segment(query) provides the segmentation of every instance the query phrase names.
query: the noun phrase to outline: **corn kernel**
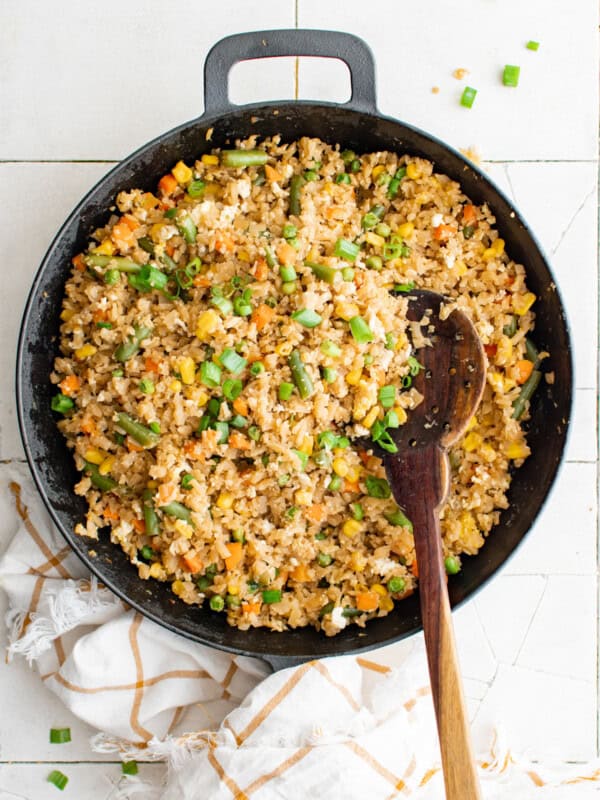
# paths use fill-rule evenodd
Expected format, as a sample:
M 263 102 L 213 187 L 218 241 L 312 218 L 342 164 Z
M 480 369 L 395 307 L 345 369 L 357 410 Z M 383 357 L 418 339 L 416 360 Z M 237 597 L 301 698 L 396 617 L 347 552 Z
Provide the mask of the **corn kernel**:
M 115 456 L 107 456 L 102 462 L 99 466 L 99 474 L 104 476 L 109 475 L 115 462 Z
M 523 442 L 513 442 L 508 444 L 505 450 L 506 457 L 512 460 L 516 460 L 526 458 L 530 453 L 529 447 Z
M 454 267 L 459 277 L 462 277 L 468 273 L 468 269 L 465 263 L 461 260 L 456 260 Z
M 61 312 L 60 316 L 61 320 L 62 320 L 66 322 L 73 318 L 74 315 L 75 317 L 75 311 L 71 309 L 65 309 Z
M 250 255 L 246 249 L 242 248 L 237 251 L 237 257 L 239 260 L 247 263 L 250 262 Z
M 275 347 L 275 351 L 277 355 L 284 356 L 289 356 L 293 349 L 294 345 L 288 341 L 284 341 Z
M 158 482 L 155 480 L 148 480 L 146 484 L 146 488 L 149 489 L 156 490 L 158 487 Z
M 498 372 L 493 371 L 488 373 L 487 378 L 489 383 L 496 392 L 503 393 L 504 391 L 504 380 L 502 374 Z
M 367 414 L 363 420 L 361 424 L 365 427 L 370 429 L 374 423 L 377 418 L 379 412 L 379 408 L 375 405 Z
M 362 527 L 360 522 L 353 519 L 349 519 L 343 524 L 342 529 L 343 533 L 347 536 L 351 538 L 357 535 L 361 531 Z
M 100 465 L 104 461 L 108 454 L 97 448 L 89 448 L 84 455 L 85 460 L 91 463 L 96 465 Z
M 189 399 L 197 403 L 198 407 L 204 407 L 208 403 L 209 395 L 199 386 L 195 385 L 193 386 L 186 386 L 184 393 L 187 399 Z
M 214 333 L 218 325 L 219 319 L 218 313 L 212 308 L 201 313 L 198 318 L 196 325 L 196 329 L 195 333 L 197 338 L 204 340 L 208 338 L 213 333 Z
M 413 234 L 414 230 L 414 224 L 411 222 L 407 222 L 400 225 L 397 230 L 398 235 L 404 239 L 408 238 Z
M 192 178 L 192 171 L 183 161 L 179 161 L 172 170 L 172 174 L 179 183 L 182 184 L 188 183 Z
M 482 258 L 486 261 L 490 261 L 496 258 L 496 253 L 492 247 L 484 249 L 484 250 L 482 254 Z
M 416 164 L 411 162 L 407 165 L 406 170 L 406 175 L 409 179 L 413 180 L 417 180 L 421 175 L 420 169 Z
M 169 385 L 169 388 L 171 392 L 176 393 L 180 392 L 182 388 L 182 382 L 174 378 Z
M 471 452 L 477 449 L 482 443 L 482 437 L 478 433 L 472 432 L 465 437 L 463 444 L 463 449 L 467 452 Z
M 361 473 L 360 467 L 356 466 L 350 466 L 346 475 L 346 479 L 351 483 L 355 483 L 360 479 Z
M 355 551 L 356 552 L 352 552 L 350 560 L 351 562 L 351 568 L 356 572 L 363 572 L 366 566 L 367 560 L 363 555 Z
M 358 385 L 361 379 L 362 375 L 362 369 L 357 369 L 348 372 L 345 377 L 346 382 L 350 385 L 354 386 Z
M 397 414 L 399 424 L 402 425 L 407 422 L 408 416 L 405 409 L 401 406 L 395 406 L 393 410 Z
M 228 510 L 232 508 L 234 499 L 232 494 L 227 492 L 223 492 L 218 496 L 216 503 L 217 507 L 222 510 Z
M 478 421 L 475 415 L 473 415 L 467 424 L 465 431 L 468 432 L 472 430 L 477 426 L 478 422 Z
M 150 231 L 150 236 L 153 241 L 157 244 L 161 239 L 161 233 L 164 227 L 165 227 L 165 223 L 156 223 L 151 226 Z
M 182 595 L 185 589 L 185 586 L 183 582 L 179 580 L 177 580 L 172 583 L 171 587 L 174 594 L 178 596 Z
M 311 504 L 312 500 L 312 493 L 308 490 L 300 489 L 295 492 L 294 499 L 295 497 L 295 503 L 299 506 L 307 506 Z
M 75 351 L 74 356 L 79 360 L 83 360 L 94 355 L 98 349 L 96 347 L 90 344 L 86 344 L 80 348 Z
M 492 243 L 491 247 L 497 255 L 501 255 L 504 251 L 505 247 L 505 242 L 502 238 L 498 238 Z
M 162 566 L 159 562 L 155 562 L 151 564 L 149 572 L 150 577 L 155 578 L 161 578 L 164 574 L 164 570 Z
M 372 171 L 372 177 L 375 181 L 386 169 L 385 165 L 379 165 L 375 166 Z
M 309 435 L 304 437 L 300 446 L 298 449 L 306 455 L 311 456 L 313 452 L 314 446 L 314 438 Z
M 535 294 L 528 292 L 521 296 L 513 296 L 513 309 L 517 315 L 522 316 L 530 309 L 537 299 Z
M 335 474 L 342 478 L 347 477 L 349 470 L 349 466 L 343 458 L 335 458 L 332 463 L 332 467 Z
M 365 241 L 375 247 L 382 248 L 385 244 L 385 239 L 372 231 L 368 231 L 365 235 Z
M 217 155 L 211 154 L 204 154 L 201 158 L 202 164 L 209 166 L 215 166 L 219 164 L 219 159 Z
M 185 521 L 179 519 L 175 521 L 174 526 L 175 530 L 184 538 L 188 540 L 192 538 L 193 534 L 193 530 L 192 526 Z
M 188 356 L 178 360 L 178 370 L 181 376 L 182 382 L 186 385 L 194 384 L 196 367 L 194 360 Z
M 232 581 L 227 584 L 227 590 L 228 594 L 235 596 L 239 594 L 239 584 L 235 582 Z
M 110 239 L 107 238 L 102 241 L 100 245 L 94 248 L 93 252 L 97 254 L 112 256 L 115 252 L 115 247 Z
M 388 612 L 393 610 L 394 606 L 394 602 L 392 598 L 388 595 L 381 598 L 379 605 L 380 610 Z
M 371 585 L 370 590 L 376 593 L 382 597 L 384 597 L 388 594 L 386 588 L 382 585 L 378 583 Z
M 346 321 L 348 321 L 354 317 L 359 316 L 360 312 L 358 307 L 354 303 L 340 302 L 335 305 L 335 313 L 336 317 L 340 318 Z

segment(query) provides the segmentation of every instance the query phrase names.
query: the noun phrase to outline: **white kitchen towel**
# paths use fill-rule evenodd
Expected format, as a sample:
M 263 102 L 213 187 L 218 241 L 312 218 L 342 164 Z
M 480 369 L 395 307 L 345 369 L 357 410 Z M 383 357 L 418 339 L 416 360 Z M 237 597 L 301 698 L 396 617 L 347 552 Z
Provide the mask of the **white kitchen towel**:
M 167 759 L 170 768 L 165 786 L 130 785 L 148 800 L 305 800 L 309 798 L 372 800 L 412 797 L 422 800 L 439 800 L 444 796 L 434 719 L 421 636 L 402 644 L 402 664 L 393 669 L 378 662 L 376 651 L 367 657 L 346 656 L 315 661 L 270 675 L 261 661 L 229 655 L 191 642 L 162 629 L 130 609 L 88 575 L 54 528 L 28 477 L 18 474 L 10 485 L 21 524 L 0 562 L 0 584 L 8 595 L 9 656 L 21 654 L 31 662 L 47 686 L 78 716 L 100 731 L 93 744 L 102 752 L 119 752 L 122 758 Z M 599 796 L 600 770 L 597 765 L 555 768 L 518 760 L 495 734 L 487 742 L 475 742 L 485 800 L 581 800 Z

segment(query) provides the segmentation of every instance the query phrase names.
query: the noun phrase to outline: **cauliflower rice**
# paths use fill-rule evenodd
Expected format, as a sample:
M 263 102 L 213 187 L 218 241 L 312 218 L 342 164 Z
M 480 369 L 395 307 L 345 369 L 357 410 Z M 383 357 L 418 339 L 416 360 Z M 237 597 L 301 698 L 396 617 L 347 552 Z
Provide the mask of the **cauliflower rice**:
M 389 446 L 389 430 L 404 423 L 421 398 L 411 382 L 419 368 L 406 315 L 406 291 L 415 286 L 444 294 L 473 320 L 489 360 L 485 394 L 464 438 L 451 451 L 452 484 L 441 522 L 448 572 L 460 569 L 460 554 L 476 554 L 507 504 L 511 462 L 518 467 L 530 452 L 513 406 L 530 374 L 525 343 L 534 319 L 523 266 L 509 260 L 488 206 L 475 207 L 455 183 L 426 160 L 384 151 L 358 156 L 313 138 L 290 143 L 253 138 L 237 143 L 238 152 L 214 150 L 190 166 L 180 162 L 160 182 L 157 194 L 135 190 L 121 193 L 107 225 L 96 231 L 87 251 L 77 256 L 65 289 L 59 356 L 51 380 L 61 388 L 52 407 L 64 415 L 59 424 L 82 475 L 75 491 L 87 499 L 89 510 L 77 533 L 94 538 L 106 527 L 144 578 L 165 581 L 183 602 L 208 606 L 242 629 L 262 625 L 276 630 L 312 624 L 331 636 L 350 623 L 364 626 L 369 618 L 390 614 L 396 602 L 415 591 L 417 573 L 412 526 L 391 498 L 378 449 L 360 450 L 353 440 L 370 436 Z

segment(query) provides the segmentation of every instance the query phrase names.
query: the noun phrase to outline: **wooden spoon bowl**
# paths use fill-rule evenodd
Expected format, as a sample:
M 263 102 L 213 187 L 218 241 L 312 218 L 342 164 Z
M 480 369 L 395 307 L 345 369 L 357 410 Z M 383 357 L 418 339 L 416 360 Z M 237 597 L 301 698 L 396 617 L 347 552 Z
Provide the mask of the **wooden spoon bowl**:
M 479 405 L 484 390 L 486 369 L 482 346 L 472 323 L 464 313 L 455 309 L 446 317 L 443 305 L 449 301 L 437 294 L 420 290 L 409 293 L 408 319 L 421 325 L 421 332 L 430 342 L 416 350 L 415 356 L 424 368 L 415 378 L 414 385 L 423 396 L 423 401 L 411 411 L 406 424 L 390 431 L 398 448 L 397 454 L 384 453 L 385 468 L 395 500 L 403 508 L 413 524 L 419 579 L 419 592 L 432 692 L 438 728 L 447 800 L 480 800 L 481 796 L 473 755 L 452 625 L 443 555 L 439 516 L 449 488 L 450 472 L 447 449 L 461 437 Z

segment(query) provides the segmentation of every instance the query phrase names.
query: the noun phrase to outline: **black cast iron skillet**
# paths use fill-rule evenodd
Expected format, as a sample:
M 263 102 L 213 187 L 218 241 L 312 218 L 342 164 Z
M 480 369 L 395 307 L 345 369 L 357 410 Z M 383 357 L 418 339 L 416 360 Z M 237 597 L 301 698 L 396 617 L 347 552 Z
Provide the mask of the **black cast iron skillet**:
M 51 245 L 37 273 L 25 309 L 18 348 L 17 381 L 18 417 L 26 455 L 40 494 L 63 536 L 89 569 L 126 602 L 162 626 L 199 642 L 232 652 L 263 658 L 276 668 L 319 657 L 356 652 L 393 642 L 421 630 L 418 598 L 413 596 L 398 604 L 388 617 L 371 621 L 364 630 L 353 625 L 331 639 L 309 628 L 276 633 L 263 629 L 241 631 L 228 625 L 223 615 L 179 602 L 166 584 L 141 580 L 123 552 L 104 535 L 96 542 L 74 535 L 74 525 L 83 519 L 87 504 L 71 489 L 79 477 L 49 405 L 53 390 L 48 378 L 58 351 L 59 319 L 64 284 L 71 270 L 71 258 L 85 247 L 90 233 L 105 222 L 117 192 L 137 187 L 153 191 L 159 178 L 181 159 L 190 163 L 212 147 L 230 145 L 255 133 L 262 137 L 278 134 L 289 141 L 308 135 L 360 152 L 391 150 L 433 160 L 436 170 L 460 181 L 464 191 L 476 204 L 487 203 L 497 218 L 497 226 L 512 258 L 526 266 L 529 287 L 537 295 L 535 339 L 539 348 L 551 352 L 545 368 L 556 373 L 553 386 L 543 381 L 534 400 L 529 432 L 532 455 L 515 475 L 509 494 L 510 504 L 479 555 L 465 559 L 461 573 L 450 580 L 450 596 L 453 606 L 465 600 L 497 571 L 516 548 L 536 519 L 553 483 L 564 448 L 571 405 L 572 373 L 568 332 L 564 311 L 552 274 L 535 238 L 507 198 L 474 166 L 442 142 L 406 124 L 380 115 L 376 109 L 374 62 L 370 50 L 362 40 L 346 33 L 303 30 L 277 30 L 234 35 L 215 44 L 205 61 L 205 114 L 153 140 L 119 164 L 90 191 L 68 218 Z M 275 56 L 322 56 L 342 59 L 349 67 L 353 91 L 349 103 L 273 102 L 234 107 L 228 100 L 228 73 L 238 61 Z M 213 128 L 210 142 L 205 136 Z

